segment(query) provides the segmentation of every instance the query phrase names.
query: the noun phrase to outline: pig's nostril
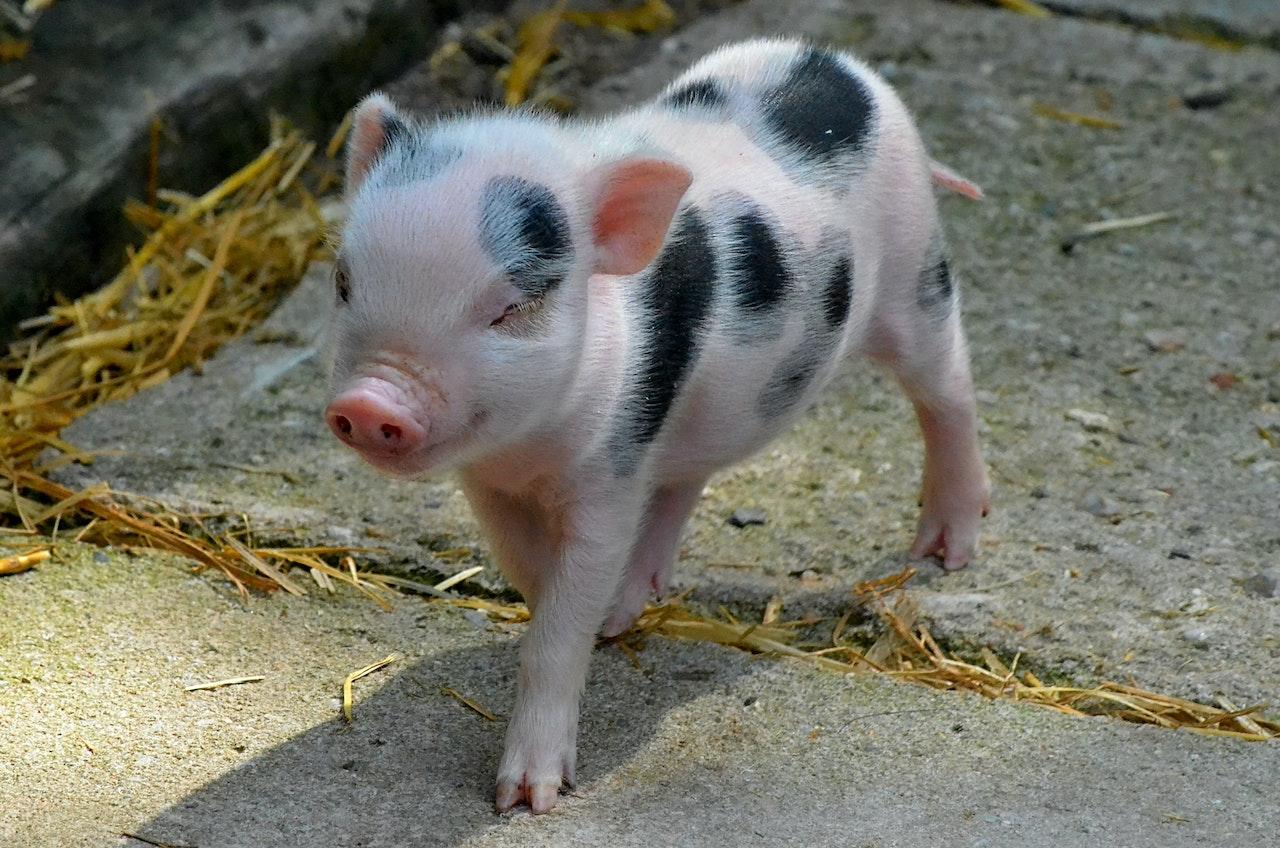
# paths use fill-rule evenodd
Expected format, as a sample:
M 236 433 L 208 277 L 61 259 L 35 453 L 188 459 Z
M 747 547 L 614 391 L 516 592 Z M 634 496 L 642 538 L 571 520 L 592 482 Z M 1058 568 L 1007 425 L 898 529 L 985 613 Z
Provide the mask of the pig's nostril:
M 346 416 L 338 415 L 333 418 L 334 425 L 343 436 L 350 436 L 352 432 L 352 425 L 350 420 Z
M 380 427 L 383 437 L 388 441 L 399 441 L 402 437 L 402 432 L 401 428 L 395 425 L 384 423 Z

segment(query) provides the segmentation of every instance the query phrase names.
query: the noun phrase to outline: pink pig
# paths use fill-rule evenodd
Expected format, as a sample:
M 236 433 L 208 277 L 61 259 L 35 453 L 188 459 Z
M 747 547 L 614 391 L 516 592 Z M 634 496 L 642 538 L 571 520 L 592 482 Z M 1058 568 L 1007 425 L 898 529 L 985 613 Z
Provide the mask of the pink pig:
M 788 40 L 758 40 L 726 47 L 701 60 L 651 103 L 601 121 L 563 121 L 527 112 L 485 114 L 421 124 L 400 114 L 384 96 L 372 95 L 358 107 L 349 144 L 347 220 L 337 261 L 334 394 L 325 416 L 335 435 L 383 472 L 412 477 L 455 469 L 504 573 L 528 601 L 534 618 L 522 645 L 518 690 L 496 783 L 499 811 L 526 802 L 536 814 L 551 809 L 563 784 L 574 781 L 578 706 L 595 638 L 625 632 L 653 593 L 666 591 L 683 528 L 710 474 L 757 451 L 798 419 L 845 359 L 865 354 L 891 368 L 914 403 L 925 442 L 923 510 L 912 556 L 941 555 L 948 570 L 970 561 L 989 499 L 958 299 L 944 255 L 931 181 L 975 197 L 976 187 L 930 161 L 905 106 L 882 79 L 850 56 Z

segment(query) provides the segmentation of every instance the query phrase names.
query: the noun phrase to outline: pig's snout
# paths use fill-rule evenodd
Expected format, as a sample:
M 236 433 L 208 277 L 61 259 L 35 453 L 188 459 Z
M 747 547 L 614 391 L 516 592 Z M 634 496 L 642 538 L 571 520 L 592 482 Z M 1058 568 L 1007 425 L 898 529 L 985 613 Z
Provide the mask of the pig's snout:
M 409 407 L 410 401 L 399 388 L 388 382 L 372 378 L 365 378 L 333 400 L 325 412 L 326 420 L 335 436 L 345 444 L 366 455 L 392 456 L 412 453 L 424 445 L 426 434 L 424 427 L 417 422 Z

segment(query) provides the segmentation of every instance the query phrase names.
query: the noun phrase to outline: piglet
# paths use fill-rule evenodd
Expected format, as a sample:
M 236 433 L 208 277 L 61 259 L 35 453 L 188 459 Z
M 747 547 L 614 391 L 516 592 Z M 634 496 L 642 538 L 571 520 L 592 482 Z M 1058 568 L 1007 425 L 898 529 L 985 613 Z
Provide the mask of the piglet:
M 526 599 L 534 617 L 523 642 L 516 700 L 497 777 L 497 809 L 523 804 L 542 814 L 574 780 L 578 707 L 595 638 L 625 632 L 653 593 L 666 591 L 683 528 L 710 474 L 751 455 L 796 421 L 846 359 L 864 355 L 889 366 L 914 404 L 925 442 L 921 519 L 911 555 L 940 555 L 947 570 L 969 563 L 989 500 L 958 298 L 945 254 L 930 182 L 976 197 L 977 187 L 930 161 L 905 106 L 881 78 L 846 54 L 792 40 L 753 40 L 706 56 L 649 103 L 600 121 L 565 121 L 526 111 L 485 113 L 428 122 L 413 120 L 376 93 L 359 104 L 348 146 L 348 215 L 336 262 L 333 394 L 325 414 L 333 433 L 379 470 L 406 478 L 455 470 L 504 574 Z

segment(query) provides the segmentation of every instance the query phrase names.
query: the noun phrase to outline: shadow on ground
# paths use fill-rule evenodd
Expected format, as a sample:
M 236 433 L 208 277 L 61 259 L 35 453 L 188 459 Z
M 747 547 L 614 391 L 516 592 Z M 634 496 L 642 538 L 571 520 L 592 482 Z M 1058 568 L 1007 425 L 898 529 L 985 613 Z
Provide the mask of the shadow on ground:
M 393 676 L 377 693 L 359 701 L 352 725 L 337 717 L 288 740 L 204 786 L 142 827 L 137 833 L 158 843 L 216 848 L 286 844 L 360 846 L 421 844 L 425 832 L 433 843 L 454 844 L 504 821 L 492 811 L 493 781 L 505 730 L 505 720 L 489 721 L 440 696 L 443 686 L 464 692 L 497 712 L 508 709 L 518 654 L 511 643 L 446 651 L 422 658 Z M 598 651 L 584 705 L 579 777 L 582 790 L 588 792 L 648 745 L 657 728 L 673 708 L 706 693 L 708 679 L 725 677 L 725 668 L 681 668 L 645 660 L 643 674 L 625 660 L 617 649 L 603 644 Z M 607 697 L 600 681 L 609 679 Z

